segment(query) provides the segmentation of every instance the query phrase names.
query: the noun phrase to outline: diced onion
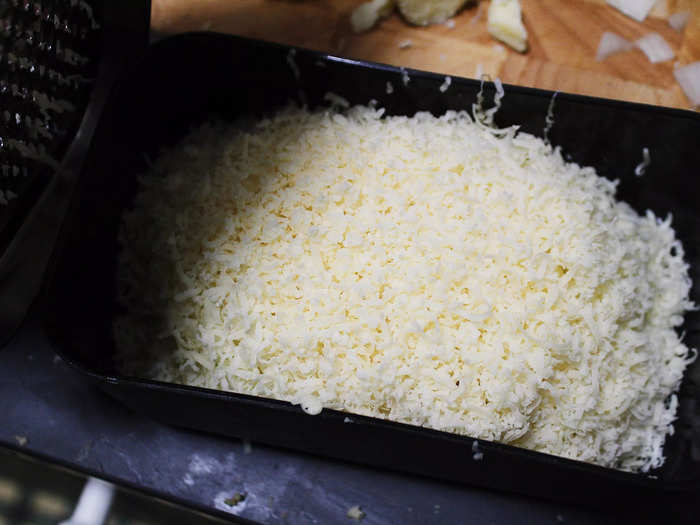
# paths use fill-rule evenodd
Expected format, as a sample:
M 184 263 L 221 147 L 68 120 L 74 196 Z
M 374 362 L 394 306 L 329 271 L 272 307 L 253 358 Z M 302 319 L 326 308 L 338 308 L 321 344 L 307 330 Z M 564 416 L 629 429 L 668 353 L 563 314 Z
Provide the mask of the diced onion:
M 683 31 L 689 20 L 690 16 L 690 11 L 680 11 L 673 14 L 669 16 L 668 21 L 669 25 L 675 30 L 679 33 Z
M 605 31 L 602 36 L 599 43 L 596 56 L 596 61 L 601 61 L 610 56 L 617 53 L 626 51 L 632 48 L 634 44 L 617 34 L 609 31 Z
M 657 63 L 673 59 L 676 55 L 663 37 L 657 33 L 652 32 L 635 41 L 635 46 L 641 50 L 647 56 L 651 63 Z
M 674 70 L 674 75 L 693 106 L 700 106 L 700 61 L 698 61 Z
M 657 0 L 607 0 L 608 4 L 622 12 L 624 14 L 640 22 L 641 22 L 645 19 Z

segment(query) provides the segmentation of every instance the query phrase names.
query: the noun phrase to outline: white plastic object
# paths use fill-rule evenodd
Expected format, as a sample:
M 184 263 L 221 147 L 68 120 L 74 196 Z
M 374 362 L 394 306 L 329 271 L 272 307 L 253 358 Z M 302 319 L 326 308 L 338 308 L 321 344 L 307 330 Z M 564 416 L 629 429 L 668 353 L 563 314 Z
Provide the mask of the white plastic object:
M 58 525 L 102 525 L 106 518 L 112 503 L 114 496 L 115 489 L 114 485 L 98 478 L 90 477 L 84 487 L 75 509 L 72 515 L 69 519 L 62 522 Z

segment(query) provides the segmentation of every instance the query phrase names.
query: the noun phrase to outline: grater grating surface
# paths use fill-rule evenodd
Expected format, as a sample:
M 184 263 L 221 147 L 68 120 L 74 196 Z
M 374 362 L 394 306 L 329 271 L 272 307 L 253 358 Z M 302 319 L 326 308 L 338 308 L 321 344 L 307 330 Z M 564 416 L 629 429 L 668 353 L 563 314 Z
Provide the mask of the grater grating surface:
M 86 108 L 97 71 L 101 45 L 101 2 L 92 0 L 0 0 L 0 254 L 4 250 L 54 173 L 75 135 Z

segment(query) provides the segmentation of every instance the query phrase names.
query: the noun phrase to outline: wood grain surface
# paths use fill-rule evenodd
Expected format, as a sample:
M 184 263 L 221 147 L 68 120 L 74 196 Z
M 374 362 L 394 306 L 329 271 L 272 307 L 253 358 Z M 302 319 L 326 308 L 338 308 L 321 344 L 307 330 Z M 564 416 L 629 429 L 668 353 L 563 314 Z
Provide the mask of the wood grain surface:
M 687 109 L 690 105 L 673 75 L 674 67 L 700 60 L 700 0 L 660 0 L 642 24 L 606 5 L 605 0 L 521 0 L 530 46 L 526 54 L 520 54 L 499 43 L 488 34 L 486 24 L 487 0 L 472 4 L 455 17 L 453 29 L 443 24 L 426 27 L 410 26 L 396 12 L 368 33 L 352 34 L 349 23 L 350 12 L 363 0 L 152 0 L 152 28 L 163 35 L 198 30 L 217 31 L 304 47 L 358 59 L 375 61 L 458 76 L 475 77 L 478 71 L 500 78 L 507 83 Z M 640 50 L 633 50 L 615 55 L 601 62 L 594 60 L 601 35 L 607 30 L 632 40 L 654 31 L 662 35 L 677 55 L 676 59 L 652 65 Z M 676 32 L 667 23 L 668 15 L 681 10 L 691 11 L 691 19 L 683 33 Z M 398 45 L 408 39 L 412 44 L 403 50 Z

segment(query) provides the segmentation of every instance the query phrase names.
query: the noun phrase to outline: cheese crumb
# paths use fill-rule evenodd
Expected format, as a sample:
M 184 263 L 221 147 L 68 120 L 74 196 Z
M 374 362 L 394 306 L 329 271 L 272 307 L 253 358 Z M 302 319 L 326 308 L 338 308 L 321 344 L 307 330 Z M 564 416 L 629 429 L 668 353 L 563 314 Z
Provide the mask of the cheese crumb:
M 366 515 L 361 509 L 361 507 L 357 505 L 353 505 L 355 506 L 350 507 L 347 512 L 347 517 L 348 517 L 355 520 L 359 520 L 363 519 Z
M 410 81 L 410 77 L 404 67 L 401 67 L 400 69 L 402 77 L 402 83 L 406 86 L 408 85 Z
M 297 82 L 300 78 L 300 70 L 296 62 L 295 58 L 296 54 L 296 48 L 291 48 L 288 53 L 286 59 L 289 66 Z
M 528 46 L 527 43 L 528 34 L 522 21 L 522 16 L 520 4 L 518 0 L 492 0 L 488 12 L 488 31 L 491 35 L 517 51 L 522 53 L 526 51 Z
M 651 164 L 651 159 L 650 154 L 648 148 L 644 147 L 642 152 L 643 154 L 643 159 L 635 168 L 634 172 L 637 177 L 642 176 L 646 171 L 647 167 Z
M 439 88 L 439 91 L 443 93 L 447 91 L 451 84 L 452 80 L 450 76 L 446 76 L 443 83 Z
M 404 18 L 409 22 L 413 24 L 422 26 L 443 23 L 457 13 L 469 0 L 398 0 L 398 8 Z
M 379 19 L 388 16 L 393 10 L 395 6 L 395 0 L 372 0 L 362 4 L 355 9 L 350 18 L 352 30 L 357 33 L 368 31 L 377 23 Z
M 450 111 L 439 117 L 421 111 L 412 117 L 384 115 L 383 108 L 355 106 L 345 110 L 323 108 L 313 112 L 290 107 L 252 125 L 211 123 L 199 128 L 157 161 L 143 178 L 132 209 L 125 212 L 120 233 L 119 294 L 125 313 L 116 319 L 114 330 L 122 372 L 126 374 L 289 401 L 314 414 L 328 408 L 440 430 L 632 471 L 645 471 L 663 464 L 663 444 L 678 410 L 676 392 L 688 361 L 688 350 L 674 331 L 690 307 L 688 267 L 670 221 L 648 212 L 642 216 L 615 198 L 616 183 L 598 176 L 593 168 L 571 163 L 539 138 L 510 129 L 495 130 L 465 113 Z

